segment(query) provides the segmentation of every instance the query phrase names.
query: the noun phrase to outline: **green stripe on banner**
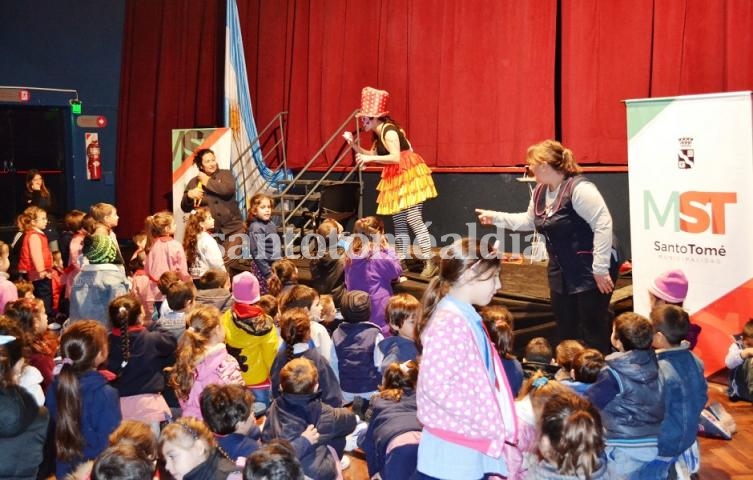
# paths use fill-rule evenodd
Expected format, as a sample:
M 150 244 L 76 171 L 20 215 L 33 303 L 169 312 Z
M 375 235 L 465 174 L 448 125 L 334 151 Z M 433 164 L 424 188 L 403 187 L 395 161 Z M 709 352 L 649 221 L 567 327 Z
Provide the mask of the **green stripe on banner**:
M 632 139 L 639 131 L 671 103 L 675 100 L 672 99 L 664 99 L 660 100 L 626 101 L 627 113 L 628 139 Z

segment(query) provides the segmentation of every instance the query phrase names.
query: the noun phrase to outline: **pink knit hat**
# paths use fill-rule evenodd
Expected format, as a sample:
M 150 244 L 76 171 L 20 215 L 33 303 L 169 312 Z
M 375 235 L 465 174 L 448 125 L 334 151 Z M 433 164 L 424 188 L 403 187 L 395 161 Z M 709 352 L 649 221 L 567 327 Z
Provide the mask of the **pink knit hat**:
M 251 272 L 242 272 L 234 276 L 232 288 L 234 301 L 238 303 L 247 304 L 256 304 L 260 299 L 260 288 L 258 280 Z
M 648 288 L 649 292 L 658 298 L 673 304 L 679 304 L 684 302 L 687 295 L 688 287 L 688 281 L 684 273 L 680 270 L 672 270 L 663 273 L 654 279 L 653 283 Z

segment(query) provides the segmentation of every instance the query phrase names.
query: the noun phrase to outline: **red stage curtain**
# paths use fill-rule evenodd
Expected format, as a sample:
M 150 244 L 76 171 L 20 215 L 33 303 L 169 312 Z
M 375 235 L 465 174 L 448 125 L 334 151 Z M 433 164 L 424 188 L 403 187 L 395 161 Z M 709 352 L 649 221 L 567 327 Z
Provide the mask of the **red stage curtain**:
M 746 0 L 677 0 L 657 2 L 649 0 L 622 0 L 611 2 L 595 0 L 562 0 L 562 141 L 574 151 L 580 163 L 619 164 L 627 164 L 626 116 L 624 106 L 620 101 L 625 99 L 745 90 L 753 89 L 753 3 Z
M 555 1 L 522 2 L 431 0 L 412 0 L 408 2 L 335 0 L 299 1 L 261 0 L 239 3 L 247 65 L 257 123 L 263 125 L 281 110 L 289 111 L 288 160 L 294 168 L 307 162 L 347 116 L 359 107 L 361 88 L 368 85 L 390 91 L 390 114 L 406 129 L 414 147 L 431 165 L 448 166 L 511 165 L 523 163 L 525 150 L 530 143 L 551 136 L 554 130 L 554 103 Z
M 116 201 L 120 216 L 119 235 L 129 236 L 143 229 L 146 216 L 158 210 L 172 209 L 171 198 L 171 129 L 201 126 L 221 125 L 224 53 L 225 0 L 134 0 L 126 3 L 127 10 L 124 34 L 118 130 L 118 159 L 116 173 Z
M 390 113 L 404 126 L 416 150 L 432 165 L 446 167 L 507 166 L 523 163 L 527 145 L 555 135 L 555 121 L 560 122 L 562 141 L 573 149 L 580 163 L 626 165 L 626 136 L 624 99 L 740 90 L 753 88 L 753 4 L 748 0 L 676 0 L 657 2 L 650 0 L 539 0 L 535 1 L 375 0 L 238 0 L 254 114 L 260 129 L 280 111 L 288 111 L 287 148 L 289 163 L 294 168 L 308 161 L 346 117 L 358 107 L 361 87 L 369 85 L 391 91 Z M 171 129 L 222 124 L 225 0 L 135 0 L 127 2 L 118 135 L 117 201 L 121 214 L 120 234 L 128 235 L 140 229 L 145 215 L 169 206 Z M 560 55 L 557 59 L 557 10 L 561 14 Z M 561 93 L 561 105 L 554 105 L 558 87 Z

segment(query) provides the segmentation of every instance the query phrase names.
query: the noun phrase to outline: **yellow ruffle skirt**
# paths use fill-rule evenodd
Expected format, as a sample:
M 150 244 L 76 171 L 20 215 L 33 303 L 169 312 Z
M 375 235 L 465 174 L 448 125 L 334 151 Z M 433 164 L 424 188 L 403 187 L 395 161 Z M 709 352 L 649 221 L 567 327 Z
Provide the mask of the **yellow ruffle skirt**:
M 389 165 L 383 169 L 381 179 L 377 186 L 378 196 L 377 200 L 378 206 L 377 215 L 392 215 L 430 199 L 438 196 L 434 183 L 431 176 L 431 171 L 420 155 L 408 150 L 401 152 L 399 164 Z

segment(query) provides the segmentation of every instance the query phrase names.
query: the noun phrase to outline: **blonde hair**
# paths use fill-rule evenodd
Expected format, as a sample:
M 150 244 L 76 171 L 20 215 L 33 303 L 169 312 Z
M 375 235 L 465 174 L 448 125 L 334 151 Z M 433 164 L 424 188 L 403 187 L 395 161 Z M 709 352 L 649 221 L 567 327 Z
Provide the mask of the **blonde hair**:
M 215 437 L 204 422 L 193 417 L 181 417 L 176 420 L 168 424 L 161 432 L 158 443 L 160 454 L 161 454 L 166 443 L 177 444 L 180 448 L 188 450 L 193 446 L 196 441 L 200 441 L 204 443 L 206 447 L 206 456 L 204 460 L 209 457 L 211 453 L 217 446 Z
M 200 305 L 191 310 L 186 317 L 186 329 L 179 342 L 176 361 L 173 367 L 169 367 L 164 370 L 168 372 L 168 383 L 174 390 L 179 399 L 187 400 L 195 379 L 195 368 L 205 350 L 214 330 L 220 325 L 220 312 L 216 307 L 207 305 Z
M 112 205 L 108 203 L 96 203 L 90 207 L 90 216 L 98 223 L 104 223 L 105 217 L 112 214 L 116 208 Z
M 168 230 L 174 224 L 174 218 L 172 213 L 168 211 L 161 211 L 147 217 L 145 221 L 145 228 L 147 235 L 147 243 L 145 249 L 148 253 L 156 238 L 166 235 Z
M 327 314 L 332 314 L 336 313 L 336 308 L 334 302 L 333 296 L 329 294 L 324 294 L 319 296 L 320 304 L 322 308 L 322 315 Z
M 579 174 L 582 170 L 576 161 L 573 152 L 565 147 L 558 141 L 549 139 L 536 144 L 529 147 L 527 151 L 527 161 L 529 165 L 536 165 L 547 164 L 555 170 L 563 174 L 567 177 Z

